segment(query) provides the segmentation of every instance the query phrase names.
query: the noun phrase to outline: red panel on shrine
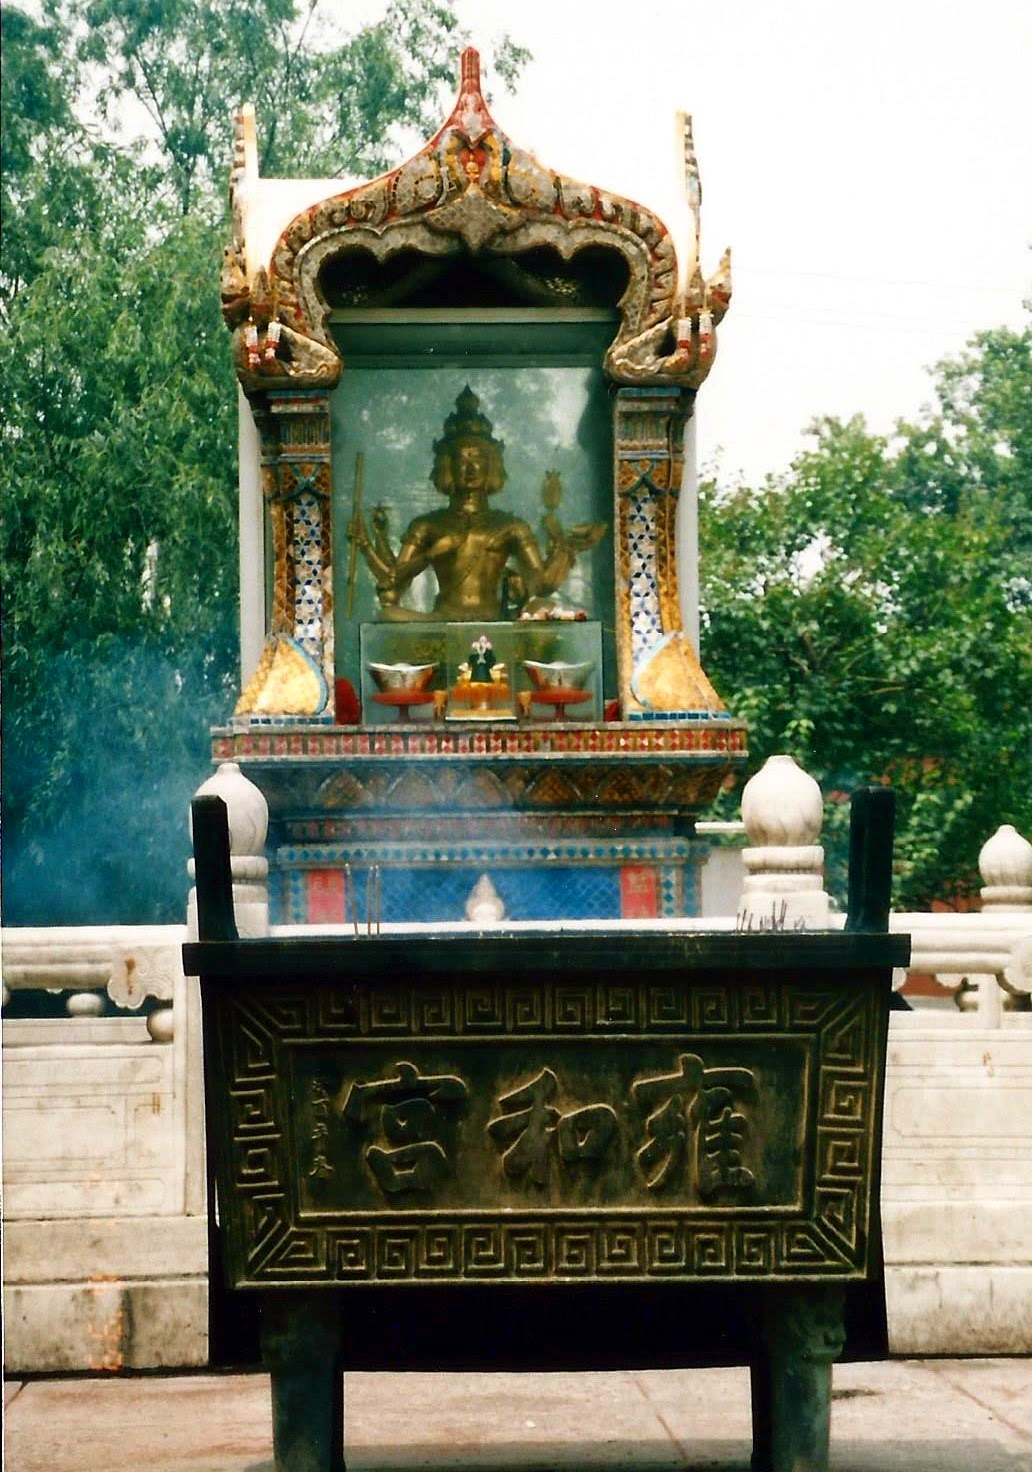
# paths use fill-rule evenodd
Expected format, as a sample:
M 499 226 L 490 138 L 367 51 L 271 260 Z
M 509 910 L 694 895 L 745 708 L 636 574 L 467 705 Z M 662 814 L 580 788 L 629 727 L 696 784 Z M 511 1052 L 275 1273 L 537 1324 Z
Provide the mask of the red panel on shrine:
M 644 865 L 629 865 L 621 868 L 621 916 L 625 919 L 656 918 L 659 914 L 659 891 L 658 872 L 654 866 Z
M 345 873 L 340 870 L 310 871 L 307 877 L 307 920 L 309 924 L 343 922 L 345 918 Z

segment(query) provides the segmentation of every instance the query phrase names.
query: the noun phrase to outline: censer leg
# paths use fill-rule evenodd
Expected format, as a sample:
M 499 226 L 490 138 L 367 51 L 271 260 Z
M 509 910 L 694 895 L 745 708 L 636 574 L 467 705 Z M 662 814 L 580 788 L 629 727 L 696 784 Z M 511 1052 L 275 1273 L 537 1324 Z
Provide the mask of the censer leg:
M 827 1472 L 829 1463 L 832 1366 L 844 1345 L 843 1296 L 841 1289 L 814 1287 L 788 1289 L 770 1295 L 764 1326 L 764 1345 L 754 1359 L 752 1370 L 754 1437 L 752 1472 Z
M 750 1472 L 771 1472 L 771 1398 L 772 1394 L 770 1358 L 767 1352 L 765 1337 L 761 1335 L 754 1346 L 750 1369 L 753 1450 L 750 1465 Z
M 339 1364 L 341 1332 L 340 1307 L 332 1293 L 282 1291 L 271 1294 L 263 1301 L 261 1335 L 263 1361 L 271 1378 L 274 1457 L 276 1472 L 345 1472 L 343 1449 L 343 1378 Z

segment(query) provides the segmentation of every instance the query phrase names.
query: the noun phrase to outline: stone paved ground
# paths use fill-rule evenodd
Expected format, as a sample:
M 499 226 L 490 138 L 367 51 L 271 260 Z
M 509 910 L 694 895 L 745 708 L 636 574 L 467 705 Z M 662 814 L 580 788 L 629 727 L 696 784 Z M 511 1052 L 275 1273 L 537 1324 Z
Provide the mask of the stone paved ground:
M 749 1472 L 748 1376 L 739 1369 L 572 1375 L 350 1375 L 347 1387 L 348 1472 L 605 1472 L 648 1468 L 653 1472 Z M 267 1380 L 262 1375 L 187 1375 L 45 1379 L 6 1384 L 5 1472 L 273 1472 Z M 1032 1472 L 1032 1359 L 907 1361 L 843 1366 L 836 1370 L 832 1436 L 832 1472 Z

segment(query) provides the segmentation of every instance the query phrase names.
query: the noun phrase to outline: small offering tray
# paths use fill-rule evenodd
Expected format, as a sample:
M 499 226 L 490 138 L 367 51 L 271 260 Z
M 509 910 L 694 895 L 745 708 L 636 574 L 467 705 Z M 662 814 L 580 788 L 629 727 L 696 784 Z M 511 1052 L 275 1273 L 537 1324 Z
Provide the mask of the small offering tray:
M 381 705 L 397 709 L 399 721 L 409 721 L 411 707 L 427 705 L 434 702 L 435 697 L 433 691 L 397 688 L 373 692 L 372 699 Z
M 566 719 L 566 706 L 579 704 L 592 699 L 593 691 L 558 686 L 530 692 L 530 704 L 535 705 L 549 705 L 554 707 L 554 720 L 561 721 Z

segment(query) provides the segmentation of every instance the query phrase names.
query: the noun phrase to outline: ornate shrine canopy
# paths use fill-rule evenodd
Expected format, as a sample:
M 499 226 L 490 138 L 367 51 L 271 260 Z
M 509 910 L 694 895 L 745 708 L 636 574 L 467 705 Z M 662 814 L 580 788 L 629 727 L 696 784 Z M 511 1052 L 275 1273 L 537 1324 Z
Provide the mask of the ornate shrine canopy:
M 511 473 L 528 437 L 535 452 L 511 478 L 516 504 L 502 520 L 512 533 L 503 553 L 487 555 L 489 517 L 460 533 L 461 547 L 482 547 L 464 588 L 483 566 L 497 585 L 461 604 L 463 620 L 523 616 L 526 600 L 504 601 L 500 581 L 518 560 L 517 541 L 540 593 L 557 592 L 583 551 L 581 613 L 600 629 L 601 652 L 546 655 L 605 669 L 595 715 L 616 709 L 621 720 L 727 720 L 727 709 L 706 678 L 682 623 L 677 548 L 684 423 L 715 358 L 717 327 L 731 300 L 729 252 L 709 280 L 701 275 L 699 245 L 700 185 L 688 118 L 682 119 L 687 227 L 677 250 L 669 229 L 647 207 L 549 169 L 499 130 L 482 95 L 478 54 L 469 48 L 462 54 L 459 99 L 438 133 L 406 163 L 376 179 L 343 187 L 340 180 L 265 180 L 259 174 L 253 109 L 239 118 L 232 181 L 233 237 L 226 254 L 221 292 L 239 379 L 251 405 L 260 444 L 260 480 L 271 558 L 263 651 L 235 712 L 246 720 L 333 719 L 335 682 L 364 682 L 371 661 L 428 660 L 402 654 L 399 633 L 385 655 L 361 652 L 372 625 L 400 615 L 426 620 L 427 610 L 396 603 L 409 584 L 393 571 L 417 560 L 415 527 L 439 527 L 438 519 L 416 516 L 425 472 L 413 468 L 432 436 L 416 439 L 414 405 L 437 426 L 463 384 L 495 395 L 493 412 L 507 417 Z M 543 473 L 542 551 L 529 524 L 528 484 Z M 561 492 L 556 456 L 580 520 L 565 531 L 555 513 Z M 358 511 L 364 465 L 376 503 L 371 537 Z M 383 528 L 391 511 L 410 527 L 396 555 Z M 390 402 L 384 387 L 401 361 L 410 377 Z M 335 572 L 333 548 L 344 530 L 349 557 Z M 573 412 L 559 424 L 559 374 Z M 612 562 L 604 554 L 586 555 L 612 535 Z M 523 434 L 531 408 L 538 414 L 536 436 Z M 442 551 L 432 574 L 449 576 Z M 409 435 L 408 462 L 397 447 Z
M 238 119 L 232 190 L 234 233 L 223 275 L 223 311 L 235 335 L 236 365 L 245 390 L 251 395 L 285 379 L 295 387 L 329 387 L 341 372 L 341 357 L 326 324 L 330 312 L 340 306 L 395 305 L 433 291 L 436 301 L 462 292 L 468 301 L 617 307 L 620 323 L 605 358 L 604 369 L 614 382 L 696 390 L 713 366 L 717 326 L 727 309 L 731 293 L 730 252 L 707 281 L 699 264 L 699 183 L 688 119 L 685 125 L 685 187 L 693 226 L 679 256 L 667 227 L 645 206 L 548 169 L 499 130 L 482 95 L 478 53 L 469 48 L 462 54 L 460 93 L 454 109 L 435 137 L 407 163 L 376 179 L 342 190 L 338 181 L 273 181 L 259 178 L 253 109 Z

